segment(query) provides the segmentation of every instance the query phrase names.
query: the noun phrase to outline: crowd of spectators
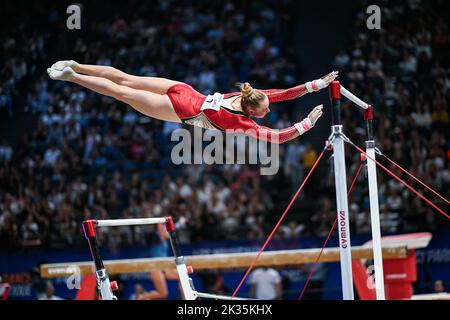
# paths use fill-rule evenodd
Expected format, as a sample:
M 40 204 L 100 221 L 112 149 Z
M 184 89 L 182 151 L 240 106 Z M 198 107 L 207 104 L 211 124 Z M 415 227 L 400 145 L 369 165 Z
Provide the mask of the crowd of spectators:
M 369 32 L 365 29 L 367 16 L 362 8 L 358 13 L 355 22 L 351 42 L 336 55 L 332 65 L 341 71 L 341 79 L 352 92 L 356 92 L 363 100 L 372 102 L 375 109 L 375 128 L 377 144 L 383 153 L 449 200 L 450 196 L 450 132 L 449 128 L 450 68 L 447 57 L 450 53 L 450 38 L 448 22 L 441 3 L 432 3 L 424 1 L 380 1 L 382 29 Z M 447 228 L 444 219 L 433 209 L 399 182 L 380 172 L 378 176 L 380 209 L 383 231 L 388 233 L 409 232 Z M 355 226 L 354 230 L 359 233 L 370 233 L 370 212 L 366 186 L 361 193 L 351 197 L 351 212 Z M 365 134 L 355 108 L 342 108 L 346 111 L 344 126 L 349 127 L 358 127 L 362 130 L 351 131 L 352 139 L 363 145 Z M 414 182 L 382 157 L 378 156 L 379 160 L 395 173 L 405 179 L 443 209 L 448 208 L 444 201 Z
M 5 61 L 0 74 L 0 109 L 7 110 L 8 117 L 14 117 L 15 103 L 23 103 L 28 116 L 36 120 L 33 127 L 14 148 L 4 139 L 0 146 L 0 246 L 9 250 L 33 247 L 65 248 L 85 245 L 80 224 L 85 219 L 149 217 L 171 214 L 180 224 L 181 242 L 187 243 L 205 240 L 262 239 L 271 223 L 316 159 L 318 150 L 298 139 L 282 146 L 282 166 L 277 176 L 260 176 L 258 167 L 243 165 L 202 165 L 174 166 L 170 160 L 170 133 L 181 125 L 158 121 L 145 117 L 117 101 L 88 91 L 78 86 L 49 80 L 44 71 L 53 61 L 52 57 L 71 59 L 85 63 L 111 65 L 131 74 L 172 78 L 186 82 L 205 94 L 231 91 L 234 83 L 245 80 L 257 87 L 278 88 L 294 86 L 300 77 L 289 31 L 295 22 L 290 14 L 296 3 L 289 1 L 242 2 L 236 1 L 218 2 L 176 1 L 162 0 L 155 4 L 129 2 L 136 9 L 121 15 L 102 17 L 83 24 L 82 30 L 71 37 L 65 37 L 66 31 L 60 27 L 66 12 L 48 11 L 45 32 L 40 33 L 21 26 L 15 36 L 2 39 Z M 353 92 L 375 105 L 377 143 L 383 152 L 448 198 L 450 181 L 448 100 L 450 83 L 448 69 L 449 37 L 447 21 L 429 7 L 414 7 L 415 2 L 398 2 L 383 6 L 383 30 L 366 32 L 364 9 L 356 17 L 352 40 L 334 59 L 331 67 L 340 70 L 340 79 Z M 380 174 L 379 181 L 383 232 L 415 231 L 443 227 L 435 212 L 397 183 Z M 320 197 L 304 201 L 306 208 L 299 219 L 290 219 L 278 232 L 277 237 L 286 238 L 304 235 L 326 235 L 335 217 L 333 186 L 333 177 L 329 172 L 319 182 L 315 191 Z M 153 228 L 123 227 L 100 234 L 102 242 L 113 249 L 121 245 L 147 245 L 155 240 Z M 352 194 L 350 208 L 355 233 L 371 233 L 367 191 L 360 176 L 361 187 Z M 361 146 L 364 139 L 364 126 L 354 108 L 343 108 L 344 126 L 353 128 L 350 137 Z M 282 128 L 297 120 L 281 108 L 273 108 L 264 125 Z M 349 157 L 349 175 L 355 172 L 359 155 Z
M 205 165 L 175 166 L 170 162 L 170 133 L 181 125 L 153 120 L 110 98 L 93 93 L 78 86 L 49 80 L 44 70 L 52 61 L 46 57 L 57 55 L 60 60 L 64 53 L 55 52 L 54 41 L 67 50 L 66 57 L 85 63 L 111 65 L 131 74 L 165 77 L 185 81 L 203 93 L 228 92 L 237 81 L 248 80 L 258 87 L 287 87 L 296 84 L 295 56 L 287 47 L 290 40 L 286 31 L 292 23 L 289 13 L 294 3 L 287 1 L 242 4 L 237 1 L 222 3 L 160 1 L 156 5 L 129 3 L 140 7 L 127 15 L 104 17 L 91 24 L 87 23 L 73 39 L 63 38 L 67 31 L 58 27 L 66 12 L 48 11 L 46 32 L 34 37 L 27 37 L 26 28 L 15 37 L 5 39 L 8 65 L 2 76 L 17 75 L 14 61 L 21 61 L 24 79 L 29 79 L 28 94 L 9 94 L 9 100 L 25 104 L 26 115 L 35 119 L 34 129 L 24 133 L 22 141 L 13 149 L 5 139 L 0 145 L 0 209 L 1 247 L 14 250 L 24 247 L 74 247 L 83 243 L 80 222 L 89 218 L 149 217 L 169 214 L 182 221 L 180 234 L 182 243 L 203 240 L 254 238 L 262 238 L 264 217 L 274 205 L 257 172 L 260 168 L 243 165 L 214 167 Z M 154 240 L 152 228 L 117 228 L 101 235 L 103 242 L 113 248 L 119 245 L 147 245 Z M 266 120 L 273 127 L 280 121 L 276 112 Z M 42 72 L 30 73 L 38 64 Z M 95 12 L 90 5 L 85 14 Z M 29 41 L 23 44 L 17 37 Z M 11 86 L 18 82 L 10 78 Z

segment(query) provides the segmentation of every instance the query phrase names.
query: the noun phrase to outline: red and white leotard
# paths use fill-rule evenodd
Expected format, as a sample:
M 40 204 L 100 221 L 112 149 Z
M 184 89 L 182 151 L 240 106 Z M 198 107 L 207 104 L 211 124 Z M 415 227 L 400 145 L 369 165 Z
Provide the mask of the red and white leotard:
M 213 96 L 206 96 L 198 92 L 189 85 L 184 83 L 180 83 L 170 87 L 167 93 L 179 118 L 185 123 L 209 129 L 217 129 L 223 131 L 242 131 L 258 139 L 279 143 L 283 143 L 296 137 L 310 129 L 310 122 L 305 120 L 288 128 L 278 130 L 259 125 L 243 112 L 237 111 L 231 108 L 231 102 L 240 95 L 240 92 L 229 93 L 221 95 L 217 93 Z M 304 95 L 309 92 L 318 90 L 315 81 L 311 82 L 287 89 L 278 89 L 260 90 L 268 96 L 269 102 L 276 102 L 295 99 Z

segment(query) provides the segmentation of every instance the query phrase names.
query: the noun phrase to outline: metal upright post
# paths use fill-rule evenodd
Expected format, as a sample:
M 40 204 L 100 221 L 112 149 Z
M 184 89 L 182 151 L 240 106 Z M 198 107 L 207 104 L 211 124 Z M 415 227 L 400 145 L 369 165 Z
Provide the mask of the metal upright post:
M 179 244 L 177 235 L 175 230 L 175 226 L 172 218 L 167 216 L 165 225 L 166 229 L 169 234 L 171 246 L 175 257 L 175 262 L 185 300 L 195 300 L 198 296 L 193 284 L 192 280 L 189 276 L 190 270 L 192 273 L 192 268 L 189 268 L 186 266 L 184 257 L 181 253 L 181 249 Z
M 374 161 L 367 159 L 367 168 L 368 176 L 369 194 L 371 219 L 372 239 L 374 261 L 376 294 L 377 300 L 385 300 L 384 280 L 383 263 L 381 243 L 381 234 L 379 208 L 378 193 L 376 169 L 376 165 Z M 372 107 L 370 104 L 364 113 L 364 119 L 366 122 L 367 139 L 366 144 L 366 152 L 369 158 L 375 159 L 375 143 L 373 135 L 373 114 Z
M 82 223 L 85 236 L 88 241 L 89 246 L 91 254 L 95 264 L 95 274 L 97 281 L 97 286 L 101 296 L 102 300 L 118 300 L 113 294 L 112 287 L 118 286 L 116 282 L 110 282 L 108 274 L 105 268 L 99 252 L 96 237 L 96 227 L 97 221 L 93 220 L 87 220 Z
M 340 254 L 343 300 L 354 300 L 351 249 L 349 222 L 349 216 L 347 194 L 346 167 L 345 163 L 344 140 L 342 130 L 340 107 L 340 85 L 339 81 L 333 81 L 330 85 L 330 96 L 332 108 L 332 122 L 333 148 L 334 168 L 336 192 L 336 198 L 339 232 Z

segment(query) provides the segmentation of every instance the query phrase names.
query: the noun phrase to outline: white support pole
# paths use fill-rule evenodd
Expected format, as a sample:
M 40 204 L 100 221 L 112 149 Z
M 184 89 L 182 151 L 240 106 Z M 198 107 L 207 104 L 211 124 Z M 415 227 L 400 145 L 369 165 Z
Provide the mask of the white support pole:
M 111 288 L 111 283 L 109 279 L 108 275 L 105 269 L 103 269 L 96 271 L 96 273 L 95 273 L 99 287 L 100 293 L 102 300 L 117 300 L 117 299 L 114 295 Z
M 123 219 L 101 220 L 97 220 L 97 222 L 96 226 L 99 227 L 103 227 L 124 226 L 137 225 L 158 224 L 163 224 L 166 222 L 166 218 L 140 218 L 136 219 Z
M 336 198 L 338 221 L 338 229 L 340 249 L 341 274 L 342 280 L 342 284 L 343 300 L 354 300 L 352 264 L 351 249 L 349 222 L 349 217 L 347 191 L 346 170 L 344 148 L 344 142 L 341 135 L 342 131 L 342 124 L 331 127 L 335 135 L 333 142 L 334 173 L 335 175 Z
M 369 192 L 371 219 L 371 224 L 373 244 L 373 249 L 376 292 L 377 300 L 385 300 L 384 282 L 383 261 L 381 243 L 381 239 L 380 220 L 379 209 L 378 192 L 376 172 L 376 165 L 374 161 L 367 161 Z M 342 86 L 340 86 L 339 92 L 344 96 L 365 110 L 364 113 L 364 118 L 367 124 L 367 132 L 366 151 L 367 155 L 373 159 L 375 159 L 375 142 L 373 139 L 373 132 L 372 123 L 373 115 L 372 106 L 366 103 Z
M 176 261 L 176 266 L 180 281 L 185 300 L 194 300 L 197 298 L 197 294 L 193 289 L 190 282 L 190 278 L 188 274 L 187 266 L 183 263 L 179 263 L 179 265 Z M 177 259 L 182 259 L 184 260 L 181 256 Z
M 378 191 L 377 183 L 376 166 L 375 162 L 368 159 L 367 162 L 370 206 L 371 218 L 372 240 L 374 260 L 375 276 L 376 296 L 377 300 L 385 300 L 384 278 L 382 250 L 381 243 L 381 234 L 379 208 Z M 371 140 L 366 142 L 366 153 L 371 159 L 375 159 L 375 141 Z
M 329 86 L 332 109 L 332 127 L 334 168 L 337 212 L 340 253 L 341 271 L 343 300 L 354 300 L 353 281 L 351 247 L 349 224 L 349 217 L 347 193 L 347 183 L 344 144 L 344 136 L 342 131 L 340 107 L 341 91 L 341 87 L 339 81 L 333 81 Z

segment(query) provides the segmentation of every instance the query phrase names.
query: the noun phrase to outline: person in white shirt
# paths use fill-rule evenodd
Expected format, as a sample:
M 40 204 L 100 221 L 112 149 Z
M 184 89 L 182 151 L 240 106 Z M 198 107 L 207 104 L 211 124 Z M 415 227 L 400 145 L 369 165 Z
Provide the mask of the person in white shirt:
M 272 300 L 281 299 L 282 295 L 282 291 L 281 278 L 279 272 L 272 268 L 260 268 L 255 270 L 250 274 L 249 281 L 250 285 L 251 285 L 249 294 L 251 298 L 254 298 L 262 300 Z
M 55 290 L 52 284 L 50 283 L 48 283 L 46 287 L 46 289 L 45 293 L 40 296 L 38 300 L 63 300 L 62 298 L 54 295 Z

